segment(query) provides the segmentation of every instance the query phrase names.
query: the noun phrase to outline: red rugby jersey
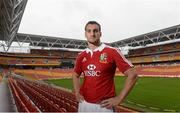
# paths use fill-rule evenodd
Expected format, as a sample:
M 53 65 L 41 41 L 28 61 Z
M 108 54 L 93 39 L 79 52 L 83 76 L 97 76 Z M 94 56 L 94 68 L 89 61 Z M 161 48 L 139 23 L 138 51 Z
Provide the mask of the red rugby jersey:
M 80 89 L 80 94 L 84 96 L 84 99 L 88 102 L 94 103 L 98 103 L 103 100 L 115 96 L 114 76 L 115 75 L 116 65 L 120 71 L 123 72 L 124 72 L 129 68 L 133 66 L 122 54 L 119 50 L 119 49 L 108 46 L 104 44 L 100 44 L 102 45 L 100 46 L 93 51 L 87 48 L 87 49 L 79 54 L 76 60 L 76 65 L 75 63 L 74 71 L 79 75 L 81 75 L 82 72 L 84 76 L 84 80 L 82 85 Z

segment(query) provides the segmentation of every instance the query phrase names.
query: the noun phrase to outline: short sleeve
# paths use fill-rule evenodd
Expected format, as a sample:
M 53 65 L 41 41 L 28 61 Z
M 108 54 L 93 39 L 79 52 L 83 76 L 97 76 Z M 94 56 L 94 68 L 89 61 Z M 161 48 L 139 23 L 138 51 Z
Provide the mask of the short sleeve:
M 82 59 L 80 54 L 79 54 L 76 59 L 75 63 L 74 72 L 75 72 L 79 75 L 81 75 L 82 71 Z
M 123 73 L 128 69 L 134 66 L 125 58 L 125 57 L 120 51 L 120 50 L 116 48 L 115 50 L 114 48 L 112 54 L 113 52 L 113 57 L 117 66 L 120 72 L 121 71 Z

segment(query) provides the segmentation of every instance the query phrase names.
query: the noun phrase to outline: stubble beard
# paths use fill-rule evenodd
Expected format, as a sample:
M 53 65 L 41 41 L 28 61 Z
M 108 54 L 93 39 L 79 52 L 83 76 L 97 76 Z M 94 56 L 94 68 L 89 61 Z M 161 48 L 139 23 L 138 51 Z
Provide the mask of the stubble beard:
M 95 40 L 97 41 L 88 41 L 88 44 L 96 45 L 100 45 L 100 40 Z

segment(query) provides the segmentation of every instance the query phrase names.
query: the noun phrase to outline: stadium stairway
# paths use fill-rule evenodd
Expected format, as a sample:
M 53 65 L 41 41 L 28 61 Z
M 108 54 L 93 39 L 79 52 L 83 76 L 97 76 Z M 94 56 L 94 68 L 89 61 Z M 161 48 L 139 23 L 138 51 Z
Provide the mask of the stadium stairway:
M 3 81 L 1 82 L 0 83 L 0 103 L 1 101 L 0 106 L 0 112 L 16 112 L 17 111 L 15 106 L 14 103 L 13 99 L 11 94 L 7 83 Z

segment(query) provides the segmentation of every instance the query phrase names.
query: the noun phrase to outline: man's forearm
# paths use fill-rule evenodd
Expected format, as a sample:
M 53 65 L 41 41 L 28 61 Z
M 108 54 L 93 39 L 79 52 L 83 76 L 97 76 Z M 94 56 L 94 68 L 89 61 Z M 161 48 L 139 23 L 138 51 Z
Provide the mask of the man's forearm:
M 73 75 L 73 82 L 74 90 L 76 94 L 79 93 L 80 85 L 80 81 L 79 83 L 80 80 L 78 76 L 77 75 Z
M 112 108 L 110 107 L 116 106 L 123 102 L 123 101 L 127 96 L 128 94 L 131 90 L 135 84 L 137 80 L 137 74 L 135 74 L 131 69 L 129 70 L 124 74 L 128 76 L 126 80 L 125 84 L 119 95 L 115 97 L 111 98 L 101 101 L 101 107 Z
M 74 75 L 73 76 L 73 81 L 75 94 L 77 101 L 80 102 L 84 100 L 84 97 L 80 94 L 79 89 L 80 91 L 80 80 L 79 76 L 81 76 L 76 74 Z
M 137 80 L 138 77 L 136 73 L 128 73 L 127 76 L 128 76 L 125 82 L 125 84 L 123 88 L 118 96 L 120 102 L 118 103 L 121 103 L 127 96 L 135 84 Z

